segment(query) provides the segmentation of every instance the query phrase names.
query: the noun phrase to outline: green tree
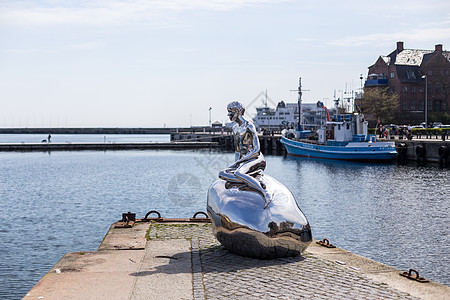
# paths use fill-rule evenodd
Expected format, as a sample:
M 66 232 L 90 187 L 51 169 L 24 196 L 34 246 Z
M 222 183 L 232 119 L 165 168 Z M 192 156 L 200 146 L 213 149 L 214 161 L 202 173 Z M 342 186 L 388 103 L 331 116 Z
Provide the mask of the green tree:
M 364 91 L 364 95 L 362 99 L 362 108 L 363 112 L 368 120 L 373 120 L 377 121 L 379 117 L 382 124 L 386 124 L 393 123 L 395 118 L 395 114 L 398 108 L 399 104 L 398 99 L 398 95 L 388 91 L 388 88 L 366 88 Z

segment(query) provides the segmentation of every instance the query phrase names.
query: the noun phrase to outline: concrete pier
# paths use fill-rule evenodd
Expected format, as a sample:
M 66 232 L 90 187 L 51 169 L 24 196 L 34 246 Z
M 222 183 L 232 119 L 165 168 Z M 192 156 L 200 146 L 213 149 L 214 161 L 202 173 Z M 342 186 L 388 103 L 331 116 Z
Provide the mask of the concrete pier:
M 401 271 L 391 267 L 337 248 L 325 248 L 313 242 L 303 256 L 269 260 L 262 260 L 247 258 L 230 253 L 222 247 L 214 237 L 209 223 L 199 222 L 161 220 L 156 218 L 152 221 L 138 222 L 131 228 L 117 228 L 113 224 L 97 251 L 67 253 L 22 299 L 307 299 L 448 299 L 450 288 L 434 282 L 422 283 L 400 276 Z
M 214 132 L 220 132 L 221 128 L 214 128 L 207 126 L 201 126 L 197 127 L 184 127 L 170 128 L 166 127 L 162 128 L 135 128 L 105 127 L 97 127 L 89 128 L 83 127 L 79 128 L 71 127 L 66 128 L 62 127 L 50 128 L 0 128 L 0 134 L 49 134 L 47 133 L 56 134 L 129 134 L 169 134 L 173 132 L 207 132 L 205 131 Z
M 220 133 L 220 132 L 213 133 L 201 132 L 194 133 L 188 132 L 178 132 L 174 133 L 171 133 L 171 141 L 180 142 L 196 141 L 205 142 L 214 142 L 219 144 L 222 149 L 230 150 L 234 150 L 233 142 L 233 135 L 229 132 Z M 281 134 L 267 135 L 261 134 L 258 136 L 263 153 L 276 154 L 282 154 L 285 152 L 285 148 L 281 141 Z
M 205 132 L 176 132 L 171 134 L 171 142 L 167 143 L 154 143 L 150 142 L 128 143 L 113 142 L 103 143 L 6 143 L 0 143 L 0 151 L 60 151 L 83 150 L 106 150 L 165 149 L 191 149 L 214 148 L 233 151 L 233 136 L 227 132 L 217 132 L 213 133 Z M 415 138 L 411 140 L 401 139 L 396 138 L 388 140 L 395 142 L 399 160 L 404 160 L 447 164 L 450 164 L 450 141 L 445 141 L 437 139 Z M 286 151 L 284 146 L 280 140 L 282 135 L 259 135 L 260 144 L 264 154 L 283 155 Z
M 92 150 L 100 150 L 104 151 L 109 150 L 132 150 L 157 149 L 161 150 L 172 149 L 191 149 L 214 148 L 218 148 L 220 145 L 214 142 L 197 142 L 181 142 L 159 143 L 121 143 L 117 142 L 107 143 L 13 143 L 15 144 L 0 143 L 0 151 L 54 151 Z
M 399 154 L 398 157 L 401 160 L 417 161 L 448 164 L 450 161 L 450 141 L 445 141 L 436 138 L 430 139 L 425 136 L 415 136 L 412 140 L 402 139 L 393 136 L 392 139 L 380 139 L 380 141 L 390 141 L 395 142 L 396 149 Z M 218 144 L 221 149 L 233 150 L 233 136 L 229 133 L 214 133 L 198 132 L 196 133 L 186 132 L 171 133 L 171 141 L 184 142 L 192 141 L 199 142 L 214 142 Z M 267 135 L 260 134 L 259 137 L 261 148 L 264 154 L 274 154 L 281 155 L 285 153 L 285 148 L 281 141 L 281 134 Z

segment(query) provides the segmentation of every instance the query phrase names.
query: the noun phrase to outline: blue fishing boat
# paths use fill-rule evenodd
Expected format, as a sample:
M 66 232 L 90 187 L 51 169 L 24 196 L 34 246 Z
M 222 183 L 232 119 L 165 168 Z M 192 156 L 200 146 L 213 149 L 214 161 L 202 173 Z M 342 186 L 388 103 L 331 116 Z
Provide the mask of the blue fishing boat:
M 290 133 L 285 130 L 282 134 L 281 142 L 285 145 L 288 155 L 303 157 L 338 160 L 364 162 L 388 162 L 395 158 L 397 154 L 394 142 L 382 141 L 377 141 L 376 135 L 368 135 L 368 123 L 364 118 L 363 114 L 350 114 L 336 115 L 331 118 L 326 108 L 327 114 L 327 121 L 323 127 L 317 130 L 316 139 L 310 139 L 313 135 L 311 131 L 303 130 L 302 123 L 302 118 L 300 115 L 298 127 L 295 133 Z M 301 77 L 299 83 L 299 111 L 301 111 Z M 318 102 L 318 106 L 323 106 L 322 102 Z

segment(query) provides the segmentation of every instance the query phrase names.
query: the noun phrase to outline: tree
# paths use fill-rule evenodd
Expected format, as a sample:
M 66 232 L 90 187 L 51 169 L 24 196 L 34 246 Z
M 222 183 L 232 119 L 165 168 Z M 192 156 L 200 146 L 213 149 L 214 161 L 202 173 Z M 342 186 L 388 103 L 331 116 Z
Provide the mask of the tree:
M 364 93 L 362 100 L 362 109 L 368 120 L 375 120 L 375 122 L 379 118 L 382 124 L 386 124 L 393 123 L 395 116 L 395 114 L 399 106 L 398 95 L 388 91 L 388 88 L 365 88 Z

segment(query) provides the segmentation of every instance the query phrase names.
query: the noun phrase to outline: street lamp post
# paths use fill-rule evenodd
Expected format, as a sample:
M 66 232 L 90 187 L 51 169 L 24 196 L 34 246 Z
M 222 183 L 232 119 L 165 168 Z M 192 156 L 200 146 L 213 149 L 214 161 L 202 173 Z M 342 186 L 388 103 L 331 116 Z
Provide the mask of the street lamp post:
M 360 98 L 360 105 L 359 110 L 361 114 L 362 112 L 362 102 L 363 98 L 362 100 L 363 96 L 363 74 L 360 74 L 361 85 Z
M 211 113 L 212 107 L 209 107 L 209 125 L 211 128 Z
M 427 75 L 423 75 L 422 78 L 423 80 L 424 78 L 426 83 L 425 86 L 425 111 L 424 109 L 425 113 L 425 128 L 429 127 L 428 126 L 427 117 L 427 88 L 428 84 L 427 83 Z

